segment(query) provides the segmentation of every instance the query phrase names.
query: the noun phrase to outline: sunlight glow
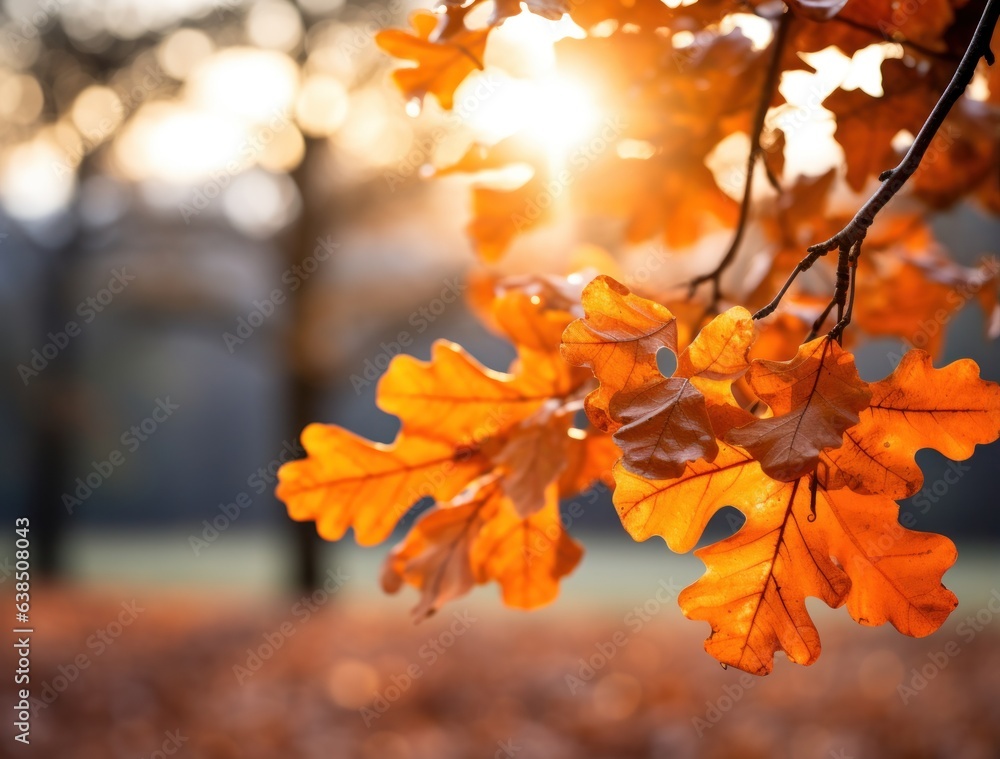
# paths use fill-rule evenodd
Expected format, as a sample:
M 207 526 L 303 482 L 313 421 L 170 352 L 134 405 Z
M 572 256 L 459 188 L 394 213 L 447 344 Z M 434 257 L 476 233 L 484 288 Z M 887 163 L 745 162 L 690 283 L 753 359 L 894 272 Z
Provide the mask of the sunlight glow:
M 765 18 L 747 13 L 737 13 L 726 16 L 720 23 L 720 32 L 727 35 L 732 29 L 739 28 L 742 32 L 751 42 L 754 50 L 762 50 L 768 47 L 774 35 L 774 28 L 772 22 Z
M 868 46 L 849 57 L 834 46 L 803 56 L 803 60 L 815 69 L 816 74 L 801 70 L 785 71 L 778 88 L 788 103 L 775 110 L 770 120 L 786 134 L 786 167 L 794 166 L 797 174 L 818 175 L 840 164 L 843 159 L 843 150 L 834 138 L 835 124 L 832 114 L 822 106 L 823 101 L 838 87 L 848 90 L 858 89 L 874 97 L 882 96 L 881 66 L 884 60 L 901 57 L 902 53 L 900 46 L 892 43 L 881 43 Z
M 513 79 L 496 74 L 489 75 L 496 89 L 489 96 L 477 98 L 474 94 L 479 91 L 474 80 L 469 83 L 468 94 L 460 102 L 469 115 L 467 122 L 477 139 L 490 143 L 514 134 L 522 134 L 540 146 L 554 166 L 561 165 L 576 147 L 593 135 L 600 123 L 601 115 L 588 88 L 573 78 L 557 73 L 551 73 L 543 78 L 532 80 Z
M 115 143 L 115 156 L 126 175 L 133 179 L 155 178 L 180 183 L 189 183 L 208 178 L 213 171 L 224 170 L 230 162 L 244 160 L 239 151 L 247 138 L 238 121 L 220 114 L 191 109 L 179 103 L 156 102 L 143 106 L 127 124 Z
M 291 111 L 298 84 L 298 70 L 294 61 L 283 53 L 249 48 L 231 47 L 212 55 L 191 73 L 185 94 L 191 103 L 206 110 L 239 117 L 254 123 L 265 123 L 277 114 Z
M 0 198 L 5 209 L 14 217 L 27 220 L 40 219 L 56 213 L 67 206 L 75 187 L 75 173 L 66 167 L 63 154 L 59 147 L 47 139 L 39 137 L 34 140 L 11 147 L 0 158 Z

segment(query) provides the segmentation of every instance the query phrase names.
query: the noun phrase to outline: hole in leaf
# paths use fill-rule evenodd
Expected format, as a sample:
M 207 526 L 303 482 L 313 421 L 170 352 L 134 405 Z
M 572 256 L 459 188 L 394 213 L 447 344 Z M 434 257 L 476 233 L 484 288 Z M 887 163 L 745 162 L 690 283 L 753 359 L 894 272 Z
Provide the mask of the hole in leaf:
M 725 539 L 735 534 L 742 527 L 746 520 L 745 516 L 736 508 L 727 506 L 722 508 L 712 517 L 707 526 L 698 545 L 702 546 L 712 544 Z
M 665 376 L 669 377 L 673 375 L 677 368 L 678 364 L 677 356 L 669 348 L 661 347 L 656 354 L 656 360 L 659 371 Z

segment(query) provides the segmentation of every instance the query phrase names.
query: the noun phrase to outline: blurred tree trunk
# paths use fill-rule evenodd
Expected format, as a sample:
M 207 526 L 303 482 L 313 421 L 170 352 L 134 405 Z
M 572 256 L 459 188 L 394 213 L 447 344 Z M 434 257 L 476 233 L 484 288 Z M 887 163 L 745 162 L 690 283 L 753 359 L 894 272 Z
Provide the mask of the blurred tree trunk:
M 298 440 L 303 428 L 317 417 L 323 390 L 310 370 L 309 358 L 305 355 L 306 306 L 309 291 L 317 282 L 311 277 L 300 287 L 289 293 L 290 318 L 287 336 L 284 343 L 287 378 L 288 439 Z M 330 234 L 334 226 L 333 213 L 329 213 L 328 203 L 323 193 L 318 193 L 312 177 L 322 146 L 314 140 L 307 139 L 305 153 L 299 166 L 291 175 L 296 184 L 301 200 L 301 214 L 288 237 L 286 255 L 287 267 L 301 265 L 313 252 L 321 235 Z M 320 540 L 313 522 L 291 522 L 294 533 L 294 582 L 300 590 L 309 591 L 317 587 L 320 580 Z
M 29 427 L 32 438 L 28 443 L 32 451 L 29 478 L 28 514 L 31 524 L 31 562 L 34 575 L 42 579 L 53 579 L 60 567 L 60 552 L 65 523 L 70 516 L 62 502 L 63 492 L 72 492 L 72 457 L 77 421 L 72 407 L 79 386 L 74 377 L 77 365 L 78 341 L 71 339 L 25 389 L 30 417 L 35 422 Z M 71 260 L 72 243 L 67 243 L 54 250 L 44 269 L 40 286 L 41 334 L 33 341 L 38 347 L 49 341 L 48 334 L 62 332 L 71 316 L 72 271 L 75 263 Z

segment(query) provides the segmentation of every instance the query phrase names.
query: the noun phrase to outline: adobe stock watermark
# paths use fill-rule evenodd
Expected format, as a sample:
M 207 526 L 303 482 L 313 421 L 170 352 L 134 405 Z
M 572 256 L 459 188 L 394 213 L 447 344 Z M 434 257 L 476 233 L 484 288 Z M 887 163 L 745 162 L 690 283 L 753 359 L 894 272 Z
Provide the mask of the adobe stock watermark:
M 624 275 L 623 282 L 626 286 L 633 290 L 639 289 L 646 284 L 667 265 L 671 257 L 662 243 L 653 243 L 646 248 L 640 263 Z
M 17 372 L 25 386 L 49 366 L 70 344 L 72 340 L 81 335 L 84 327 L 92 323 L 98 315 L 111 305 L 117 295 L 122 293 L 137 277 L 133 274 L 128 273 L 125 266 L 111 271 L 109 280 L 105 286 L 79 303 L 74 311 L 79 318 L 68 321 L 61 330 L 47 333 L 47 342 L 31 351 L 28 361 L 17 366 Z
M 425 498 L 435 498 L 442 485 L 450 479 L 457 467 L 463 466 L 481 451 L 483 445 L 508 425 L 509 411 L 502 407 L 495 407 L 480 424 L 461 440 L 456 446 L 456 455 L 444 461 L 438 466 L 426 470 L 426 474 L 418 483 L 412 483 L 405 493 L 398 496 L 386 517 L 404 527 L 412 517 L 412 506 Z
M 126 629 L 132 625 L 146 609 L 133 600 L 120 603 L 121 608 L 116 617 L 103 627 L 98 629 L 86 639 L 85 644 L 87 650 L 77 654 L 69 664 L 58 665 L 58 674 L 50 681 L 44 681 L 41 686 L 40 697 L 30 699 L 32 715 L 36 717 L 41 709 L 46 709 L 68 690 L 92 664 L 120 639 Z
M 351 577 L 342 568 L 327 571 L 322 585 L 311 593 L 303 596 L 292 605 L 289 618 L 285 619 L 272 631 L 264 633 L 259 644 L 246 649 L 244 663 L 233 665 L 232 670 L 239 685 L 243 685 L 262 669 L 265 663 L 271 659 L 297 631 L 304 624 L 339 592 Z
M 282 131 L 291 123 L 291 115 L 287 112 L 274 109 L 270 119 L 263 125 L 258 127 L 241 142 L 237 150 L 238 157 L 228 161 L 224 167 L 210 172 L 208 181 L 193 190 L 187 202 L 182 202 L 177 206 L 185 223 L 190 225 L 191 219 L 198 216 L 211 205 L 229 185 L 236 176 L 253 166 L 257 158 L 275 138 Z
M 977 268 L 969 272 L 966 279 L 955 282 L 954 287 L 945 294 L 946 305 L 939 308 L 926 319 L 921 320 L 915 333 L 907 340 L 903 340 L 904 350 L 899 353 L 890 350 L 886 355 L 889 364 L 894 368 L 899 365 L 906 348 L 926 348 L 937 335 L 943 331 L 954 317 L 967 303 L 978 295 L 987 284 L 994 281 L 1000 271 L 1000 261 L 993 258 L 986 260 Z
M 238 520 L 242 513 L 253 505 L 255 499 L 274 486 L 277 481 L 277 472 L 283 464 L 305 454 L 304 448 L 296 441 L 285 440 L 280 452 L 268 462 L 258 467 L 246 480 L 247 489 L 238 493 L 229 501 L 217 505 L 217 513 L 210 521 L 206 519 L 202 521 L 201 533 L 188 535 L 188 543 L 195 556 L 199 556 L 207 549 L 214 544 L 231 525 Z
M 521 546 L 521 555 L 529 565 L 537 559 L 547 556 L 551 551 L 552 547 L 560 542 L 569 531 L 574 523 L 584 516 L 587 506 L 594 506 L 602 492 L 607 492 L 607 488 L 602 482 L 598 481 L 586 490 L 582 491 L 560 509 L 560 521 L 547 524 L 543 531 L 535 531 L 531 539 Z
M 4 43 L 12 46 L 15 51 L 25 44 L 38 38 L 43 30 L 53 23 L 68 0 L 39 0 L 35 3 L 39 9 L 29 16 L 11 19 L 11 26 L 4 32 Z
M 62 495 L 62 502 L 68 514 L 72 515 L 74 510 L 90 498 L 126 461 L 126 456 L 120 448 L 115 448 L 101 461 L 92 461 L 91 469 L 88 473 L 77 478 L 75 482 L 75 489 Z M 120 435 L 119 441 L 127 453 L 134 453 L 180 408 L 179 404 L 171 402 L 169 396 L 157 400 L 150 414 L 138 423 L 131 426 Z
M 665 605 L 677 598 L 681 589 L 672 578 L 660 580 L 654 594 L 641 605 L 637 605 L 623 617 L 623 624 L 626 629 L 618 629 L 606 639 L 597 641 L 592 645 L 596 651 L 578 659 L 575 674 L 566 673 L 564 680 L 571 695 L 575 695 L 585 688 L 588 683 L 615 658 L 619 650 L 626 646 L 633 635 L 637 634 L 654 618 L 661 612 Z
M 376 694 L 369 705 L 360 708 L 359 713 L 366 727 L 370 727 L 379 719 L 432 667 L 436 664 L 479 619 L 470 615 L 468 610 L 452 613 L 452 622 L 446 629 L 429 639 L 418 650 L 417 654 L 421 663 L 412 662 L 401 672 L 391 675 L 389 679 L 390 684 Z
M 922 516 L 930 512 L 934 505 L 941 501 L 954 486 L 963 478 L 965 474 L 971 471 L 972 467 L 962 461 L 950 461 L 943 475 L 930 484 L 926 484 L 911 500 L 912 505 Z M 900 516 L 899 521 L 905 527 L 914 529 L 917 520 L 913 511 L 905 511 Z
M 274 288 L 263 300 L 253 300 L 253 307 L 247 315 L 238 317 L 234 330 L 222 333 L 222 339 L 229 353 L 234 354 L 238 347 L 242 346 L 288 299 L 287 294 L 299 290 L 319 269 L 321 264 L 329 259 L 340 244 L 332 240 L 328 234 L 325 238 L 318 238 L 313 252 L 298 263 L 293 265 L 282 272 L 280 280 L 284 287 Z
M 968 647 L 1000 614 L 1000 590 L 993 589 L 987 603 L 974 614 L 968 616 L 957 625 L 952 638 L 939 649 L 926 654 L 926 662 L 910 670 L 905 679 L 897 688 L 897 692 L 903 704 L 908 705 L 912 700 L 926 689 L 951 662 L 963 652 L 963 644 Z
M 101 118 L 95 126 L 79 129 L 81 139 L 73 149 L 63 147 L 64 160 L 54 161 L 52 168 L 56 176 L 66 176 L 72 174 L 85 156 L 92 151 L 112 135 L 131 113 L 155 91 L 165 81 L 165 74 L 155 66 L 149 63 L 143 70 L 144 75 L 140 81 L 129 90 L 113 88 L 116 99 L 111 106 L 111 115 Z
M 376 34 L 380 31 L 395 24 L 405 13 L 408 6 L 401 0 L 388 0 L 387 3 L 374 6 L 364 6 L 357 9 L 365 14 L 367 18 L 364 22 L 352 25 L 352 34 L 349 40 L 338 41 L 337 49 L 344 58 L 349 61 L 371 45 Z
M 410 313 L 407 321 L 414 331 L 404 330 L 400 331 L 394 340 L 380 342 L 378 353 L 371 357 L 365 358 L 360 372 L 353 373 L 350 377 L 351 383 L 356 395 L 360 395 L 365 388 L 370 387 L 388 367 L 392 358 L 414 344 L 414 334 L 419 335 L 424 333 L 430 325 L 446 312 L 449 306 L 459 301 L 463 292 L 467 289 L 467 285 L 459 281 L 457 277 L 443 279 L 443 286 L 438 295 Z

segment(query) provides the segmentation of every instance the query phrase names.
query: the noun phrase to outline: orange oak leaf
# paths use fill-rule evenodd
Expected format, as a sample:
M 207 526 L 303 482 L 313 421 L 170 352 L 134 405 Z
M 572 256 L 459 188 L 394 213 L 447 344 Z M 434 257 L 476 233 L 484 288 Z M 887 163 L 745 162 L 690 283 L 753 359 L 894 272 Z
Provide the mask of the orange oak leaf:
M 413 504 L 427 495 L 445 501 L 460 492 L 468 482 L 489 469 L 489 463 L 474 444 L 462 448 L 455 443 L 432 435 L 400 433 L 391 445 L 371 442 L 334 425 L 310 424 L 300 436 L 308 458 L 286 463 L 280 468 L 276 496 L 286 503 L 290 517 L 299 521 L 315 521 L 320 535 L 327 540 L 339 540 L 351 526 L 360 545 L 373 545 L 383 541 Z
M 774 652 L 781 650 L 795 663 L 810 664 L 820 655 L 820 638 L 804 604 L 807 596 L 815 596 L 834 608 L 846 603 L 850 615 L 861 624 L 876 626 L 888 622 L 905 635 L 921 638 L 937 630 L 957 604 L 957 598 L 941 584 L 941 578 L 958 556 L 953 543 L 943 536 L 906 530 L 898 522 L 898 504 L 883 496 L 862 496 L 847 490 L 813 489 L 808 477 L 783 484 L 765 477 L 765 486 L 745 489 L 755 498 L 739 497 L 734 504 L 746 514 L 747 522 L 734 536 L 695 552 L 706 563 L 707 573 L 678 598 L 686 617 L 709 622 L 713 629 L 705 649 L 721 662 L 761 676 L 772 671 Z
M 688 461 L 714 458 L 718 451 L 716 435 L 753 419 L 737 405 L 732 393 L 732 383 L 749 368 L 748 354 L 755 334 L 751 314 L 741 307 L 731 309 L 710 322 L 678 357 L 678 368 L 672 377 L 664 377 L 657 366 L 656 353 L 663 346 L 676 352 L 676 323 L 669 311 L 654 302 L 637 297 L 611 278 L 601 277 L 588 286 L 583 295 L 584 318 L 573 323 L 564 334 L 563 355 L 572 363 L 592 366 L 601 386 L 587 398 L 587 413 L 596 426 L 614 432 L 614 440 L 623 451 L 622 464 L 634 473 L 660 479 L 679 476 Z
M 678 477 L 659 480 L 634 474 L 619 463 L 612 469 L 616 484 L 614 504 L 624 527 L 634 540 L 643 541 L 655 535 L 661 536 L 673 552 L 685 553 L 693 549 L 713 515 L 722 507 L 733 503 L 737 495 L 760 482 L 760 470 L 750 454 L 720 441 L 718 454 L 713 461 L 698 460 L 690 462 Z
M 742 378 L 751 365 L 750 353 L 755 341 L 757 332 L 751 313 L 742 307 L 733 307 L 720 314 L 706 324 L 679 356 L 675 376 L 689 378 L 692 384 L 705 398 L 712 427 L 717 437 L 723 437 L 729 430 L 749 423 L 754 418 L 739 405 L 733 395 L 733 384 Z
M 733 536 L 696 552 L 706 563 L 707 574 L 680 595 L 679 603 L 688 618 L 710 621 L 714 630 L 706 649 L 722 662 L 759 675 L 770 671 L 775 651 L 782 650 L 796 663 L 809 664 L 820 654 L 819 636 L 805 608 L 805 597 L 816 596 L 835 609 L 845 603 L 855 621 L 874 626 L 889 622 L 906 635 L 923 636 L 936 630 L 955 606 L 954 596 L 939 584 L 943 573 L 955 560 L 955 547 L 944 537 L 907 531 L 898 524 L 898 506 L 885 496 L 862 496 L 847 490 L 813 489 L 811 476 L 784 483 L 770 478 L 747 452 L 723 443 L 714 462 L 692 461 L 678 479 L 654 480 L 636 476 L 619 464 L 615 466 L 615 504 L 625 528 L 636 541 L 660 535 L 672 550 L 684 552 L 694 547 L 713 515 L 726 506 L 734 506 L 746 516 L 746 524 Z
M 436 341 L 429 362 L 402 355 L 393 359 L 378 385 L 377 405 L 400 418 L 401 430 L 392 445 L 370 442 L 336 426 L 310 425 L 302 435 L 308 458 L 286 464 L 279 472 L 278 494 L 294 519 L 315 520 L 321 536 L 339 540 L 351 526 L 359 543 L 369 545 L 383 540 L 416 502 L 428 496 L 437 501 L 390 555 L 383 569 L 383 586 L 391 592 L 408 583 L 420 589 L 421 599 L 415 612 L 420 619 L 481 582 L 498 581 L 507 604 L 528 609 L 555 598 L 560 578 L 575 567 L 583 551 L 563 530 L 558 509 L 558 497 L 572 497 L 598 480 L 609 482 L 614 453 L 605 434 L 571 428 L 573 416 L 593 380 L 589 372 L 568 366 L 558 355 L 562 330 L 575 317 L 571 283 L 528 278 L 499 287 L 491 304 L 499 326 L 519 348 L 509 373 L 486 369 L 455 343 Z
M 455 90 L 470 73 L 483 67 L 482 61 L 489 29 L 468 30 L 463 23 L 460 30 L 439 41 L 433 39 L 443 16 L 426 11 L 415 11 L 409 19 L 414 32 L 392 29 L 377 32 L 375 39 L 379 47 L 394 57 L 415 62 L 416 66 L 394 70 L 393 78 L 400 90 L 409 98 L 421 98 L 428 93 L 434 95 L 444 109 L 449 110 L 453 107 Z
M 465 595 L 473 588 L 477 581 L 469 556 L 483 526 L 496 514 L 501 498 L 501 492 L 495 478 L 479 487 L 464 491 L 449 502 L 436 506 L 419 517 L 403 542 L 393 549 L 382 566 L 381 585 L 387 593 L 396 593 L 405 582 L 421 590 L 421 599 L 412 612 L 417 619 L 432 615 L 445 603 Z
M 382 585 L 387 592 L 394 593 L 405 583 L 420 589 L 421 598 L 413 613 L 419 619 L 433 614 L 446 602 L 465 595 L 475 585 L 495 580 L 500 586 L 505 603 L 513 608 L 533 609 L 551 602 L 558 594 L 559 580 L 573 570 L 582 556 L 582 548 L 566 534 L 560 519 L 555 485 L 548 488 L 543 506 L 530 516 L 520 515 L 500 488 L 500 479 L 492 475 L 446 504 L 437 506 L 421 516 L 403 542 L 393 549 L 383 566 Z
M 377 401 L 380 409 L 403 418 L 404 429 L 423 432 L 450 440 L 483 440 L 511 427 L 532 414 L 555 394 L 552 386 L 532 372 L 509 374 L 493 371 L 481 365 L 457 344 L 441 340 L 433 344 L 431 360 L 426 362 L 407 355 L 396 356 L 378 384 Z
M 757 396 L 770 407 L 774 416 L 755 420 L 744 426 L 730 431 L 726 437 L 727 442 L 741 446 L 759 460 L 764 471 L 775 479 L 791 481 L 815 470 L 820 455 L 825 449 L 840 447 L 845 430 L 858 422 L 860 412 L 869 404 L 870 392 L 858 375 L 852 356 L 829 337 L 821 337 L 801 346 L 795 358 L 785 362 L 754 360 L 747 374 L 749 385 Z
M 353 525 L 358 542 L 365 546 L 383 541 L 410 507 L 424 496 L 447 501 L 478 476 L 497 466 L 488 453 L 501 450 L 505 433 L 546 404 L 573 391 L 571 372 L 555 353 L 527 352 L 515 365 L 516 374 L 505 374 L 485 368 L 454 343 L 439 341 L 433 345 L 431 362 L 423 362 L 408 356 L 396 356 L 378 385 L 377 404 L 384 410 L 400 416 L 403 426 L 392 445 L 370 442 L 336 426 L 313 424 L 302 433 L 308 458 L 286 464 L 280 469 L 277 496 L 287 504 L 290 516 L 298 520 L 315 520 L 321 536 L 337 540 Z
M 557 485 L 547 488 L 545 506 L 528 517 L 521 517 L 508 502 L 501 503 L 495 517 L 483 528 L 471 554 L 471 559 L 478 581 L 496 580 L 501 586 L 504 602 L 514 608 L 531 609 L 551 602 L 558 594 L 559 580 L 574 569 L 582 557 L 582 547 L 565 532 L 559 515 Z
M 970 457 L 976 445 L 995 441 L 1000 435 L 1000 385 L 980 379 L 978 366 L 969 359 L 957 361 L 941 369 L 934 369 L 929 354 L 921 350 L 911 350 L 905 354 L 897 369 L 886 379 L 870 385 L 871 399 L 869 407 L 861 412 L 859 422 L 845 432 L 843 447 L 825 453 L 822 458 L 829 468 L 827 487 L 848 487 L 860 493 L 878 493 L 896 500 L 912 496 L 922 487 L 923 476 L 914 459 L 916 452 L 924 448 L 933 448 L 952 460 L 961 461 Z
M 584 289 L 582 299 L 585 316 L 571 323 L 563 333 L 562 356 L 569 364 L 591 368 L 600 384 L 585 400 L 585 409 L 592 424 L 604 431 L 613 431 L 622 425 L 611 416 L 609 409 L 612 397 L 619 393 L 630 393 L 652 385 L 664 379 L 656 364 L 656 352 L 665 347 L 677 353 L 677 327 L 672 313 L 663 306 L 631 293 L 625 286 L 606 276 L 598 276 Z

